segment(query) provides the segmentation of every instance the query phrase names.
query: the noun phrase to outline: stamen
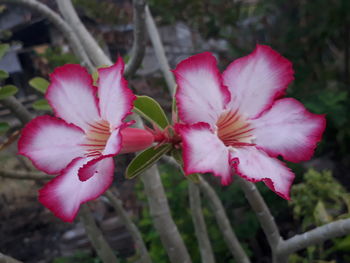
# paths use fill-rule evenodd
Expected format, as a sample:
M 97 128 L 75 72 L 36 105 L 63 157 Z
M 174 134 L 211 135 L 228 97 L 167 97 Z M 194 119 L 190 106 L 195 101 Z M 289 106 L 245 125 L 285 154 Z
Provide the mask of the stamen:
M 82 146 L 87 149 L 86 150 L 85 156 L 90 157 L 97 157 L 101 155 L 111 134 L 109 124 L 106 120 L 101 120 L 89 125 L 91 128 L 86 134 L 86 139 L 83 144 L 79 144 Z

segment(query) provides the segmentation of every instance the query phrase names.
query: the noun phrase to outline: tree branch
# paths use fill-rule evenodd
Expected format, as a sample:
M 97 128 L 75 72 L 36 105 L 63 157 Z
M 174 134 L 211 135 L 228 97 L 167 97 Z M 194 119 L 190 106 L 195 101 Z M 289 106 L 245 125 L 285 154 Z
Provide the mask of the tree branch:
M 71 1 L 69 0 L 56 0 L 56 2 L 62 15 L 71 27 L 80 40 L 80 42 L 83 47 L 85 51 L 90 57 L 92 61 L 95 66 L 109 65 L 113 64 L 112 62 L 100 47 L 90 33 L 83 24 L 80 19 Z
M 136 245 L 136 247 L 140 254 L 140 262 L 145 263 L 151 263 L 152 261 L 150 257 L 147 249 L 143 241 L 142 236 L 139 230 L 130 218 L 127 213 L 123 207 L 121 200 L 117 197 L 118 193 L 114 194 L 111 189 L 106 191 L 105 195 L 108 199 L 110 203 L 116 211 L 117 213 L 121 218 L 124 224 L 129 232 L 132 236 Z
M 81 219 L 83 223 L 87 234 L 100 259 L 105 263 L 118 263 L 119 261 L 112 250 L 111 249 L 100 230 L 97 226 L 89 208 L 86 203 L 80 206 L 80 212 L 79 214 Z
M 201 190 L 205 196 L 211 207 L 215 216 L 218 225 L 226 243 L 231 252 L 235 259 L 239 263 L 251 263 L 245 252 L 241 246 L 233 230 L 224 208 L 219 198 L 213 188 L 200 176 L 200 183 L 199 185 Z
M 26 180 L 50 180 L 54 178 L 55 177 L 51 175 L 47 175 L 39 172 L 19 171 L 9 170 L 4 169 L 0 169 L 0 177 L 13 179 Z
M 207 229 L 204 217 L 202 211 L 200 193 L 198 186 L 194 183 L 192 181 L 188 180 L 189 185 L 188 189 L 189 191 L 189 195 L 190 205 L 193 223 L 195 228 L 195 233 L 197 238 L 200 251 L 201 258 L 203 263 L 214 263 L 215 259 L 213 253 L 211 244 L 208 236 Z
M 167 84 L 170 94 L 173 96 L 175 92 L 176 83 L 173 75 L 171 72 L 170 68 L 161 39 L 159 33 L 152 15 L 147 5 L 146 7 L 146 25 L 150 39 L 152 43 L 156 56 L 160 65 L 160 68 Z
M 19 261 L 9 256 L 5 255 L 0 252 L 0 263 L 24 263 L 21 261 Z
M 13 96 L 5 98 L 1 100 L 0 99 L 0 103 L 7 108 L 20 120 L 23 125 L 30 121 L 33 117 L 31 113 Z
M 88 67 L 92 71 L 92 64 L 74 32 L 68 24 L 55 12 L 45 5 L 35 0 L 0 0 L 1 2 L 14 3 L 24 5 L 36 11 L 45 17 L 50 21 L 63 33 L 64 37 L 66 37 L 70 44 L 72 48 L 74 53 L 78 56 L 80 60 L 82 65 Z
M 133 46 L 131 52 L 131 56 L 126 66 L 124 75 L 128 78 L 132 77 L 132 76 L 140 66 L 143 59 L 145 53 L 146 43 L 146 39 L 145 16 L 145 7 L 146 5 L 144 0 L 133 0 L 133 17 L 134 25 L 133 36 L 134 34 Z
M 153 166 L 146 171 L 141 176 L 145 189 L 146 194 L 148 201 L 149 206 L 154 225 L 158 232 L 160 236 L 162 242 L 172 263 L 190 263 L 191 260 L 185 245 L 181 237 L 176 225 L 171 216 L 168 201 L 165 195 L 164 189 L 160 177 L 159 172 L 155 165 Z

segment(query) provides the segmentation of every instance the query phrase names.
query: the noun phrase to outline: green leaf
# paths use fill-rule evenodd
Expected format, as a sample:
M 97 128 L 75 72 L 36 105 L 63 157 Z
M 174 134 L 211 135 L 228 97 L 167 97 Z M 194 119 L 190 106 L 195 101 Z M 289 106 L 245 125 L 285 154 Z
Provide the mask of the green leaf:
M 51 108 L 46 99 L 40 99 L 38 100 L 32 104 L 32 107 L 36 110 L 41 110 L 50 111 L 51 109 Z
M 29 82 L 29 85 L 40 92 L 44 94 L 46 91 L 49 85 L 49 83 L 46 79 L 39 77 L 34 77 L 36 78 L 32 78 Z
M 0 88 L 0 99 L 3 99 L 11 96 L 17 93 L 18 90 L 16 86 L 12 85 L 6 85 Z
M 152 147 L 147 149 L 139 154 L 131 161 L 126 170 L 126 174 L 125 175 L 127 179 L 129 179 L 133 178 L 141 173 L 150 167 L 156 162 L 166 153 L 171 149 L 172 145 L 170 144 L 165 144 L 158 147 Z
M 5 79 L 9 77 L 9 75 L 6 71 L 2 70 L 0 70 L 0 80 L 3 79 Z
M 0 59 L 3 57 L 8 50 L 10 46 L 8 45 L 10 44 L 0 44 Z
M 147 120 L 152 123 L 156 124 L 159 128 L 163 129 L 169 125 L 169 123 L 167 118 L 163 110 L 159 104 L 153 99 L 147 96 L 137 96 L 137 98 L 134 102 L 134 107 L 133 111 L 140 115 Z
M 0 122 L 0 135 L 2 135 L 6 133 L 10 128 L 10 125 L 8 123 L 4 122 Z

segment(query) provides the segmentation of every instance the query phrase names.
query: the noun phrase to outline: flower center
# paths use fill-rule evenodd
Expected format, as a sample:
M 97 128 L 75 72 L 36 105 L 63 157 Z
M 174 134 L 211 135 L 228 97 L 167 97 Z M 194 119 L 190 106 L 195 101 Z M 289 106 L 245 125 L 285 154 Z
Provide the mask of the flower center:
M 216 124 L 217 126 L 217 134 L 218 136 L 226 146 L 230 146 L 235 148 L 245 146 L 251 146 L 256 145 L 252 143 L 254 138 L 252 134 L 252 128 L 246 119 L 238 113 L 238 110 L 234 111 L 228 111 L 223 113 L 219 118 Z
M 96 157 L 101 155 L 106 145 L 107 141 L 109 138 L 111 133 L 110 130 L 109 123 L 104 120 L 100 120 L 92 124 L 89 124 L 90 128 L 90 129 L 86 134 L 86 138 L 85 143 L 81 145 L 85 147 L 86 147 L 86 151 L 85 155 L 88 157 Z

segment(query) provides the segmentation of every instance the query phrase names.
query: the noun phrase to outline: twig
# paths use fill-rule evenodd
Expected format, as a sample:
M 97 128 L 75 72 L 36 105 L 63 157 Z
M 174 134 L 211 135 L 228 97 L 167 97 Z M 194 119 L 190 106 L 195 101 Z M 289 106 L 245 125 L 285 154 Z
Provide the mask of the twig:
M 105 194 L 111 204 L 121 218 L 124 224 L 129 232 L 132 236 L 136 245 L 137 249 L 140 253 L 140 262 L 145 263 L 151 263 L 152 261 L 150 257 L 147 249 L 143 241 L 142 236 L 139 230 L 130 218 L 127 213 L 123 207 L 122 203 L 116 195 L 118 195 L 112 192 L 112 190 L 108 190 Z
M 154 225 L 158 232 L 160 236 L 162 242 L 172 263 L 190 263 L 191 260 L 185 245 L 174 222 L 170 212 L 168 201 L 165 195 L 164 189 L 160 177 L 159 172 L 155 165 L 153 166 L 145 172 L 141 177 L 144 185 L 146 194 L 148 201 L 149 206 Z
M 190 205 L 195 232 L 197 238 L 200 251 L 201 259 L 203 263 L 214 263 L 215 259 L 213 253 L 211 244 L 209 239 L 206 225 L 202 211 L 200 193 L 198 185 L 189 180 L 188 179 L 189 185 L 188 189 L 189 191 L 189 195 Z
M 204 179 L 200 177 L 200 183 L 199 185 L 201 190 L 205 196 L 211 207 L 215 216 L 218 225 L 224 237 L 224 239 L 231 252 L 235 259 L 239 263 L 251 263 L 245 252 L 241 246 L 233 230 L 224 208 L 219 198 L 214 190 Z
M 257 189 L 254 184 L 243 179 L 236 175 L 236 180 L 244 192 L 246 197 L 252 208 L 256 214 L 273 252 L 275 251 L 282 239 L 280 235 L 279 230 L 271 213 L 268 207 Z
M 70 43 L 74 53 L 78 56 L 82 64 L 87 67 L 91 70 L 93 68 L 91 62 L 83 48 L 74 32 L 71 28 L 59 15 L 44 4 L 39 2 L 35 0 L 0 0 L 1 2 L 14 3 L 24 5 L 36 11 L 45 17 L 50 21 L 60 30 Z
M 149 35 L 151 41 L 157 58 L 160 65 L 160 68 L 167 84 L 170 93 L 173 97 L 175 91 L 176 83 L 173 75 L 170 70 L 170 68 L 161 39 L 157 28 L 151 13 L 147 5 L 146 7 L 146 24 Z
M 9 256 L 5 255 L 0 252 L 0 263 L 24 263 L 21 261 L 19 261 Z
M 12 179 L 27 180 L 50 180 L 54 178 L 55 177 L 51 175 L 47 175 L 39 172 L 21 171 L 8 170 L 4 169 L 0 169 L 0 177 L 8 178 Z
M 110 65 L 113 63 L 104 52 L 86 28 L 81 21 L 71 1 L 69 0 L 55 0 L 58 6 L 61 13 L 65 19 L 72 28 L 75 33 L 79 38 L 82 45 L 85 51 L 90 57 L 92 61 L 95 66 Z
M 89 208 L 87 204 L 83 204 L 80 209 L 80 213 L 79 214 L 84 225 L 87 234 L 100 259 L 105 263 L 118 263 L 119 261 L 110 247 L 104 237 L 100 230 L 97 226 Z
M 318 244 L 330 239 L 341 236 L 345 235 L 350 234 L 350 218 L 344 219 L 329 223 L 325 225 L 316 228 L 299 235 L 297 235 L 289 239 L 282 242 L 277 249 L 276 258 L 275 262 L 283 263 L 288 261 L 288 256 L 293 253 L 309 246 Z
M 33 117 L 31 113 L 13 96 L 5 98 L 1 100 L 0 99 L 0 103 L 7 108 L 20 120 L 23 125 L 30 121 Z
M 132 77 L 132 76 L 140 66 L 143 59 L 145 53 L 146 41 L 145 15 L 145 0 L 133 0 L 133 17 L 134 25 L 133 36 L 134 34 L 133 46 L 130 54 L 131 54 L 130 60 L 128 62 L 125 69 L 124 75 L 128 78 Z

